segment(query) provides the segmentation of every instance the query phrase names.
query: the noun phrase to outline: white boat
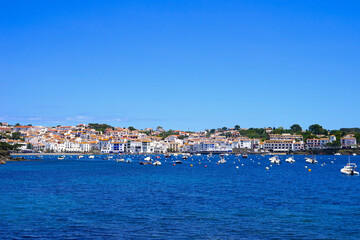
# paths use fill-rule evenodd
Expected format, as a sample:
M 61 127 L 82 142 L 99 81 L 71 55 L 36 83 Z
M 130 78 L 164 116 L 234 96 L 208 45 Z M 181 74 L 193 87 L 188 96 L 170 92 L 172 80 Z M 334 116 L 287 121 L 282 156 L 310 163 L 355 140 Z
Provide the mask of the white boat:
M 89 158 L 90 159 L 94 159 L 94 155 L 90 155 Z
M 218 164 L 222 164 L 226 163 L 226 160 L 223 158 L 221 158 L 218 162 Z
M 292 156 L 289 157 L 284 161 L 290 163 L 295 163 L 294 157 Z
M 182 159 L 188 159 L 188 156 L 184 155 L 186 156 L 182 156 Z
M 118 162 L 125 162 L 125 159 L 123 158 L 115 160 Z
M 147 156 L 149 157 L 145 157 L 144 160 L 145 161 L 152 161 L 151 157 Z
M 336 153 L 333 155 L 341 155 L 341 153 Z
M 346 166 L 345 166 L 340 170 L 342 174 L 351 175 L 360 175 L 358 174 L 360 173 L 355 170 L 357 167 L 355 163 L 351 163 L 350 160 L 350 155 L 349 157 L 349 161 Z
M 132 161 L 132 159 L 131 158 L 127 158 L 126 161 L 126 163 L 131 163 Z
M 280 164 L 281 161 L 280 160 L 278 156 L 274 156 L 270 158 L 269 159 L 272 164 Z
M 307 163 L 314 164 L 318 163 L 318 162 L 315 158 L 314 156 L 314 158 L 308 157 L 305 158 L 305 159 Z
M 351 155 L 355 156 L 358 154 L 354 153 Z
M 83 158 L 84 156 L 83 155 L 79 155 L 78 158 L 79 159 Z
M 182 164 L 182 161 L 180 160 L 176 160 L 175 163 L 178 164 Z
M 61 156 L 60 157 L 59 155 L 58 160 L 64 160 L 65 158 L 65 156 L 63 155 Z
M 156 166 L 161 165 L 161 162 L 160 161 L 156 161 L 152 164 Z

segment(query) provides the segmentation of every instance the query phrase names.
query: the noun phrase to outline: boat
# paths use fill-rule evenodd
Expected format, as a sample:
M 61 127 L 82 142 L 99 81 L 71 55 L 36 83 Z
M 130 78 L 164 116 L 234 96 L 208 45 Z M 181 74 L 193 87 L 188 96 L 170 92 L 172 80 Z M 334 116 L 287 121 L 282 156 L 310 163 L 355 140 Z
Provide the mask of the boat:
M 89 158 L 90 159 L 94 159 L 94 155 L 90 155 Z
M 188 159 L 188 156 L 184 155 L 186 156 L 182 156 L 182 159 Z
M 270 158 L 269 159 L 272 164 L 280 164 L 281 161 L 280 160 L 278 156 L 274 156 Z
M 131 163 L 132 161 L 132 159 L 131 158 L 127 158 L 126 161 L 126 163 Z
M 358 154 L 354 153 L 351 155 L 355 156 Z
M 161 162 L 160 161 L 156 161 L 152 164 L 156 166 L 162 165 L 161 164 Z
M 314 164 L 316 164 L 318 162 L 315 157 L 311 158 L 312 157 L 306 157 L 305 159 L 307 163 Z
M 119 158 L 121 159 L 117 159 L 116 162 L 125 162 L 125 159 L 123 158 Z
M 83 155 L 79 155 L 78 158 L 79 159 L 83 158 L 84 156 Z
M 104 158 L 102 159 L 104 160 L 112 160 L 113 158 L 113 156 L 108 156 Z
M 351 163 L 350 160 L 350 154 L 349 157 L 349 162 L 339 171 L 343 174 L 348 175 L 359 175 L 359 172 L 356 171 L 357 165 L 355 163 Z
M 226 160 L 224 158 L 222 158 L 216 163 L 221 164 L 227 163 L 226 162 Z
M 152 161 L 151 157 L 149 156 L 147 157 L 146 158 L 145 156 L 144 161 Z
M 243 158 L 248 158 L 248 155 L 247 154 L 243 154 L 242 157 Z
M 175 163 L 178 164 L 182 164 L 182 161 L 180 160 L 176 160 Z
M 140 161 L 140 165 L 152 165 L 152 162 L 148 161 L 149 162 L 144 162 Z
M 58 160 L 64 160 L 65 158 L 65 156 L 63 155 L 61 156 L 60 157 L 59 155 Z
M 170 158 L 172 156 L 168 154 L 167 155 L 166 153 L 165 158 Z
M 294 157 L 292 156 L 289 157 L 284 161 L 290 163 L 295 163 Z
M 342 154 L 340 153 L 336 153 L 333 155 L 337 155 L 337 156 Z

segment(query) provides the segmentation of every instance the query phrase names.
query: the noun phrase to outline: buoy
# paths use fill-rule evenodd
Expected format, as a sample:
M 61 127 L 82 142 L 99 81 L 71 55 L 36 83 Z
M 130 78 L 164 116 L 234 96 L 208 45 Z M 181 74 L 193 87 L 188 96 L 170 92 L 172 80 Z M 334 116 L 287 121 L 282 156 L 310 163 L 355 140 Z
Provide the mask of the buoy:
M 201 164 L 201 162 L 198 163 Z
M 236 166 L 237 169 L 240 167 Z
M 311 169 L 308 169 L 309 172 L 311 172 Z
M 193 164 L 189 165 L 192 167 L 193 167 Z
M 205 168 L 207 168 L 207 165 L 205 165 Z
M 175 163 L 172 165 L 175 166 Z
M 241 165 L 244 166 L 244 164 Z
M 307 168 L 307 166 L 304 167 Z
M 266 167 L 266 170 L 269 170 L 269 167 Z
M 260 162 L 257 163 L 260 165 Z

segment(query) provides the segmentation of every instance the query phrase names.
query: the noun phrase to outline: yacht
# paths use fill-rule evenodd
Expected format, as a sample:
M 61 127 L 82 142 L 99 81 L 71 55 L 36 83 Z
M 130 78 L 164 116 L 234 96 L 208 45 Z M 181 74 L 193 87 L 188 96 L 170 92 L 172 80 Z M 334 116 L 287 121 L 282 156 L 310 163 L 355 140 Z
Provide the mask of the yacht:
M 180 160 L 176 160 L 175 163 L 178 164 L 182 164 L 182 161 Z
M 307 163 L 314 164 L 316 164 L 318 162 L 315 158 L 314 156 L 314 158 L 308 157 L 305 158 L 305 159 Z
M 63 155 L 61 156 L 60 157 L 59 155 L 58 160 L 64 160 L 65 158 L 65 156 Z
M 274 156 L 270 158 L 269 159 L 272 164 L 280 164 L 281 161 L 280 160 L 278 156 Z
M 156 166 L 161 165 L 161 162 L 160 161 L 156 161 L 152 164 Z
M 350 160 L 350 154 L 349 156 L 349 160 L 347 164 L 340 170 L 342 174 L 351 175 L 359 175 L 359 172 L 356 171 L 357 165 L 355 163 L 351 163 Z
M 125 162 L 125 159 L 123 158 L 119 158 L 121 159 L 117 159 L 116 162 Z
M 355 170 L 357 167 L 355 163 L 350 163 L 350 162 L 340 170 L 342 174 L 351 175 L 359 175 L 359 172 L 355 171 Z
M 290 163 L 295 163 L 294 157 L 292 156 L 289 157 L 284 161 Z
M 94 155 L 90 155 L 89 158 L 90 159 L 94 159 Z

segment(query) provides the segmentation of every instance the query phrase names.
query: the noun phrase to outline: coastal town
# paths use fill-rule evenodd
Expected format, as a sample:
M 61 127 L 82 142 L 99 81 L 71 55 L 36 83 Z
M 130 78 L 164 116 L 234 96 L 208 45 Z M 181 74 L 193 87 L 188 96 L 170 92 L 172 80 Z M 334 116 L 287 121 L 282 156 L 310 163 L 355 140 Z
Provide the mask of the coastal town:
M 353 149 L 357 148 L 359 133 L 343 130 L 327 131 L 317 124 L 310 126 L 308 130 L 303 130 L 299 125 L 295 124 L 288 130 L 281 128 L 271 128 L 251 129 L 241 128 L 237 125 L 232 128 L 220 128 L 196 132 L 176 130 L 165 130 L 160 126 L 155 129 L 149 128 L 139 130 L 132 127 L 125 128 L 112 126 L 105 124 L 79 124 L 75 126 L 60 126 L 52 127 L 25 125 L 16 124 L 12 126 L 3 121 L 0 125 L 0 142 L 9 146 L 13 146 L 13 150 L 22 153 L 70 153 L 129 154 L 155 154 L 176 153 L 213 154 L 228 153 L 264 153 L 273 152 L 284 153 L 311 150 L 338 149 Z

